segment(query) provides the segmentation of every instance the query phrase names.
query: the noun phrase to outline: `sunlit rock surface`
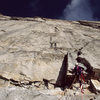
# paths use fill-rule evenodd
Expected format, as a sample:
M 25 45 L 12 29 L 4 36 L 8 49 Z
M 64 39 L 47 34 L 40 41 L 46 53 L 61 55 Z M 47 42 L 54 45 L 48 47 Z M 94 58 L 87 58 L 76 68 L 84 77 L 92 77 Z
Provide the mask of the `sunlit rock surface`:
M 31 85 L 32 83 L 39 82 L 35 84 L 41 84 L 43 85 L 44 83 L 48 81 L 51 85 L 50 84 L 50 88 L 55 88 L 52 85 L 56 84 L 59 77 L 58 77 L 61 71 L 61 67 L 63 66 L 64 57 L 68 52 L 68 66 L 69 70 L 75 66 L 77 55 L 77 54 L 80 50 L 82 53 L 79 57 L 85 58 L 91 65 L 94 68 L 100 69 L 100 22 L 77 21 L 68 21 L 56 20 L 41 18 L 19 18 L 13 17 L 1 16 L 0 19 L 0 87 L 9 86 L 11 83 L 15 85 L 26 84 Z M 41 82 L 43 82 L 44 80 L 43 84 Z M 7 99 L 10 100 L 12 99 Z

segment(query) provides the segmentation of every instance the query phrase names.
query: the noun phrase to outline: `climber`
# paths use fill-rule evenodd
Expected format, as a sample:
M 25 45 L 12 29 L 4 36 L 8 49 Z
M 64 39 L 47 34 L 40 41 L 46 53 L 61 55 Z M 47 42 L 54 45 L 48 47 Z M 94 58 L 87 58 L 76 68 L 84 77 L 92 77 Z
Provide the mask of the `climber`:
M 72 72 L 75 73 L 75 76 L 78 80 L 80 84 L 81 91 L 83 94 L 83 83 L 82 85 L 83 81 L 85 82 L 83 75 L 83 72 L 84 68 L 79 66 L 78 62 L 77 64 L 76 62 L 75 67 Z

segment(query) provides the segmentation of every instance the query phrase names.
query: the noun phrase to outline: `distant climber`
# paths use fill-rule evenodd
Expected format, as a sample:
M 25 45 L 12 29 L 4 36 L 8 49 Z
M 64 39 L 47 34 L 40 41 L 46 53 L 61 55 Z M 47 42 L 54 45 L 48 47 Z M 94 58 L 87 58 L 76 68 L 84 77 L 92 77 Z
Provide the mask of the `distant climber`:
M 83 81 L 85 82 L 84 78 L 83 73 L 84 68 L 79 66 L 79 65 L 80 64 L 76 63 L 74 68 L 72 72 L 73 73 L 75 73 L 75 78 L 79 81 L 82 94 L 83 92 L 83 83 L 82 85 Z

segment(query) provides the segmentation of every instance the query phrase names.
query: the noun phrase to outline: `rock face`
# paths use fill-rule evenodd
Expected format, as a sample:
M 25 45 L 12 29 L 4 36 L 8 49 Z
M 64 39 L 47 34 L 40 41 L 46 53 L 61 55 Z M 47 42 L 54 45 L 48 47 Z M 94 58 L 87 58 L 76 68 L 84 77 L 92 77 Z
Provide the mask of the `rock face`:
M 100 82 L 96 80 L 91 80 L 91 83 L 93 87 L 94 92 L 99 91 L 100 91 Z
M 57 97 L 53 96 L 46 95 L 41 93 L 37 91 L 28 90 L 26 89 L 18 88 L 12 87 L 14 88 L 4 88 L 6 89 L 2 88 L 0 90 L 1 90 L 0 93 L 0 100 L 46 100 L 44 99 L 49 100 L 57 100 Z
M 0 86 L 4 86 L 9 85 L 9 81 L 11 83 L 15 82 L 17 84 L 15 85 L 22 84 L 27 84 L 29 85 L 36 82 L 40 82 L 39 85 L 42 81 L 48 88 L 48 83 L 54 85 L 57 83 L 59 83 L 64 80 L 61 76 L 63 76 L 67 71 L 63 73 L 64 69 L 63 70 L 63 66 L 67 66 L 69 70 L 74 67 L 76 61 L 77 55 L 79 51 L 82 53 L 79 57 L 84 58 L 88 61 L 93 68 L 95 68 L 100 69 L 100 22 L 96 22 L 76 21 L 68 21 L 56 20 L 41 18 L 28 18 L 2 17 L 1 15 L 0 20 Z M 66 56 L 67 53 L 67 58 Z
M 0 100 L 81 100 L 81 96 L 69 96 L 71 95 L 60 97 L 62 96 L 56 95 L 55 95 L 48 90 L 49 94 L 44 91 L 46 90 L 40 91 L 29 90 L 24 88 L 8 87 L 10 88 L 0 88 Z M 94 100 L 94 99 L 99 100 L 100 99 L 100 95 L 97 95 L 96 97 L 98 98 L 95 98 L 95 96 L 91 96 L 91 95 L 88 96 L 83 96 L 83 99 L 86 100 L 91 100 L 89 99 Z

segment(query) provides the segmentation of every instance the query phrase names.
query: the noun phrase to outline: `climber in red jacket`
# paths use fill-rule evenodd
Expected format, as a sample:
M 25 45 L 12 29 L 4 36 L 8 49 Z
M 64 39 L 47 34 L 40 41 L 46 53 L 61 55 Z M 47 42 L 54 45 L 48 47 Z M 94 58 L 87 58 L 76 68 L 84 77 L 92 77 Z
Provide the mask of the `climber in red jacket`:
M 83 75 L 83 72 L 84 68 L 79 66 L 79 64 L 77 62 L 75 65 L 75 69 L 74 67 L 73 74 L 74 72 L 76 76 L 79 81 L 82 94 L 83 92 L 83 83 L 82 85 L 83 81 L 85 82 Z

